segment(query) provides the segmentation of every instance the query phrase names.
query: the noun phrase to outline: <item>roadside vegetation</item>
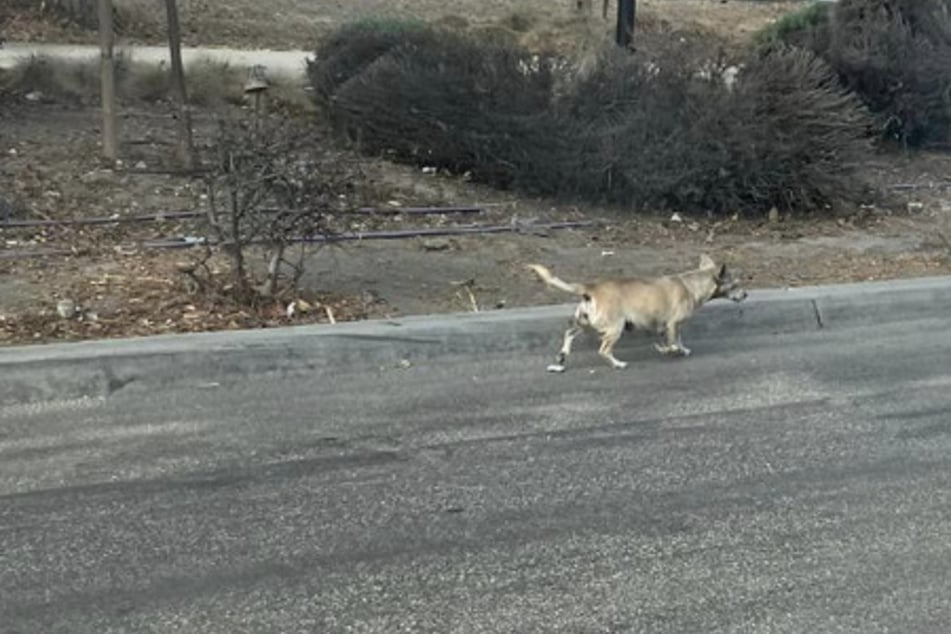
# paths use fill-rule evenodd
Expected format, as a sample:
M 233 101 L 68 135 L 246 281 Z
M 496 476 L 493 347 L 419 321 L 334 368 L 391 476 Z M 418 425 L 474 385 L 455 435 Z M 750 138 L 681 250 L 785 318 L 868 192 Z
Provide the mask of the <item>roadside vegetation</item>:
M 313 103 L 293 81 L 275 77 L 269 95 L 274 108 L 290 115 L 308 114 L 316 103 L 322 123 L 334 128 L 338 138 L 366 153 L 444 170 L 507 190 L 614 205 L 633 210 L 677 209 L 710 214 L 765 214 L 771 211 L 825 212 L 867 201 L 873 196 L 857 169 L 875 141 L 894 141 L 908 148 L 946 143 L 951 129 L 951 0 L 846 0 L 808 5 L 780 19 L 756 35 L 751 46 L 739 53 L 713 38 L 674 32 L 641 34 L 636 54 L 621 54 L 610 46 L 583 59 L 531 52 L 512 38 L 498 38 L 484 30 L 434 26 L 420 20 L 375 17 L 348 23 L 321 40 L 307 74 Z M 81 104 L 96 103 L 99 87 L 96 63 L 55 62 L 33 57 L 2 78 L 4 93 Z M 207 60 L 186 68 L 191 103 L 206 107 L 247 105 L 244 70 Z M 167 71 L 119 56 L 117 72 L 119 98 L 128 103 L 166 101 L 170 91 Z M 530 12 L 510 15 L 512 30 L 531 28 Z
M 584 69 L 565 58 L 532 54 L 521 46 L 446 29 L 361 23 L 345 26 L 318 49 L 308 74 L 322 113 L 340 135 L 364 151 L 456 173 L 496 186 L 530 193 L 618 205 L 637 210 L 669 208 L 717 214 L 765 214 L 770 210 L 827 211 L 842 201 L 860 199 L 865 193 L 854 166 L 869 149 L 867 138 L 870 120 L 862 103 L 838 83 L 832 67 L 812 53 L 783 45 L 733 58 L 695 38 L 652 36 L 633 56 L 608 47 Z
M 906 146 L 942 145 L 948 143 L 951 132 L 951 0 L 841 0 L 833 4 L 814 4 L 781 20 L 759 35 L 757 41 L 766 51 L 777 46 L 795 46 L 811 51 L 824 60 L 834 69 L 843 85 L 858 95 L 876 117 L 876 132 L 879 137 Z

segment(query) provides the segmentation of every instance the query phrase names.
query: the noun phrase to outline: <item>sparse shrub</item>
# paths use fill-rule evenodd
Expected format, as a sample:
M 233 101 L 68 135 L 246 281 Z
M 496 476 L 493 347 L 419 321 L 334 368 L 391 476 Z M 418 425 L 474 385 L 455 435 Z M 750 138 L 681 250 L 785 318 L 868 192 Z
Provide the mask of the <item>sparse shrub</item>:
M 183 272 L 191 278 L 197 290 L 226 293 L 239 302 L 251 304 L 295 291 L 305 267 L 308 250 L 300 241 L 335 235 L 338 217 L 360 203 L 360 191 L 355 184 L 362 180 L 355 167 L 320 149 L 325 145 L 312 129 L 289 123 L 279 117 L 261 120 L 221 120 L 214 144 L 213 171 L 206 181 L 208 201 L 207 233 L 214 241 L 194 265 Z M 230 260 L 230 283 L 222 287 L 206 264 L 219 250 Z M 262 267 L 253 266 L 252 260 L 260 256 L 266 264 Z
M 5 71 L 0 84 L 0 89 L 9 96 L 37 92 L 47 100 L 64 103 L 91 104 L 98 102 L 100 91 L 99 61 L 74 61 L 43 57 L 31 57 L 22 61 L 9 71 Z M 246 102 L 243 87 L 248 74 L 246 70 L 211 59 L 202 59 L 188 65 L 185 70 L 189 101 L 193 105 L 214 108 L 225 104 L 240 105 Z M 127 102 L 159 102 L 169 98 L 171 89 L 168 66 L 131 62 L 120 54 L 116 63 L 117 92 L 120 100 Z M 309 113 L 311 105 L 302 87 L 296 82 L 278 75 L 270 78 L 269 103 L 291 114 Z
M 242 87 L 247 75 L 245 71 L 226 62 L 206 58 L 197 60 L 187 65 L 184 71 L 189 102 L 193 105 L 215 107 L 226 103 L 241 104 L 243 99 Z M 171 80 L 167 65 L 135 64 L 131 71 L 127 73 L 120 88 L 120 97 L 133 101 L 155 102 L 169 99 L 171 92 Z
M 163 101 L 169 97 L 171 86 L 170 73 L 164 65 L 151 64 L 153 65 L 136 64 L 132 72 L 127 73 L 118 87 L 120 97 L 126 99 L 150 102 Z
M 204 106 L 213 106 L 225 103 L 236 104 L 242 103 L 243 97 L 243 86 L 247 76 L 247 71 L 233 66 L 228 63 L 211 59 L 200 59 L 187 66 L 185 73 L 189 100 L 193 105 Z
M 38 93 L 46 99 L 59 102 L 77 104 L 91 103 L 98 100 L 100 88 L 99 63 L 95 61 L 60 60 L 45 56 L 30 56 L 17 63 L 11 71 L 7 84 L 9 91 L 16 94 Z M 128 65 L 121 55 L 116 58 L 116 82 L 122 81 L 128 72 Z

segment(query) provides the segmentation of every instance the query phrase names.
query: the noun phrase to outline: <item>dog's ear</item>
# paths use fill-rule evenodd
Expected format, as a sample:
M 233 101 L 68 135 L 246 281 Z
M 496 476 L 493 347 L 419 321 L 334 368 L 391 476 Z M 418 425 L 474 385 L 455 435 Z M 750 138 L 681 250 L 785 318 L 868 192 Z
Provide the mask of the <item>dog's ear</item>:
M 716 268 L 716 264 L 710 256 L 706 254 L 702 254 L 700 257 L 699 269 L 704 270 L 712 269 Z
M 727 266 L 725 263 L 720 266 L 719 271 L 717 276 L 719 280 L 720 279 L 727 277 Z

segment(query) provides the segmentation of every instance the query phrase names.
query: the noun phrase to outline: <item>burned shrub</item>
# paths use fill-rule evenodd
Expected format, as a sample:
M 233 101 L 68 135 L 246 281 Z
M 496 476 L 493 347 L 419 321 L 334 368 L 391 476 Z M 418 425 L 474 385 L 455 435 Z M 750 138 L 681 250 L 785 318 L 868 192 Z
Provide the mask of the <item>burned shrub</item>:
M 329 107 L 330 119 L 365 151 L 423 165 L 470 173 L 475 180 L 537 194 L 605 202 L 637 209 L 669 207 L 706 212 L 765 212 L 774 206 L 784 210 L 822 210 L 858 191 L 853 163 L 865 148 L 869 120 L 861 103 L 838 83 L 835 72 L 811 53 L 778 46 L 738 64 L 700 42 L 686 43 L 671 37 L 633 55 L 611 47 L 593 67 L 580 74 L 562 71 L 553 61 L 533 56 L 517 46 L 486 42 L 457 34 L 433 32 L 429 41 L 410 41 L 394 46 L 337 89 Z
M 828 9 L 829 17 L 780 36 L 782 42 L 808 48 L 824 59 L 835 69 L 844 85 L 856 92 L 878 118 L 880 135 L 911 145 L 947 142 L 951 133 L 951 3 L 947 0 L 841 0 Z
M 918 145 L 931 141 L 945 142 L 951 130 L 951 19 L 948 12 L 948 4 L 943 0 L 843 0 L 836 9 L 830 35 L 830 43 L 826 55 L 848 86 L 860 94 L 872 110 L 881 115 L 883 133 L 911 145 Z
M 553 175 L 540 189 L 643 208 L 667 207 L 719 213 L 736 211 L 765 212 L 774 206 L 790 210 L 817 210 L 859 194 L 854 164 L 868 145 L 865 139 L 869 120 L 860 102 L 837 83 L 835 74 L 825 63 L 806 51 L 780 49 L 749 62 L 732 87 L 724 78 L 735 69 L 725 61 L 711 64 L 698 73 L 696 58 L 678 56 L 674 50 L 653 60 L 613 53 L 606 56 L 595 73 L 581 83 L 556 109 L 557 127 L 564 134 L 559 152 L 546 152 L 538 158 L 549 166 L 540 173 Z
M 395 47 L 337 90 L 331 105 L 331 119 L 367 152 L 385 153 L 398 159 L 447 169 L 457 173 L 470 172 L 475 179 L 506 187 L 514 180 L 526 155 L 523 151 L 528 119 L 548 108 L 552 92 L 552 73 L 547 60 L 534 57 L 521 48 L 496 42 L 491 43 L 452 32 L 440 32 L 424 43 L 411 40 Z
M 594 69 L 557 102 L 550 115 L 555 121 L 550 127 L 560 131 L 556 149 L 545 148 L 536 158 L 539 191 L 644 208 L 677 202 L 683 196 L 676 192 L 682 181 L 690 181 L 690 169 L 682 153 L 694 150 L 690 145 L 679 141 L 689 134 L 688 108 L 702 104 L 705 96 L 724 96 L 725 90 L 708 89 L 705 81 L 694 81 L 690 64 L 680 56 L 678 47 L 672 46 L 656 56 L 639 53 L 633 56 L 613 48 L 602 55 Z M 535 187 L 523 181 L 523 186 Z
M 822 209 L 841 201 L 857 200 L 862 194 L 862 186 L 856 175 L 855 167 L 870 149 L 869 134 L 871 120 L 860 100 L 838 83 L 835 72 L 823 61 L 809 52 L 796 49 L 781 49 L 751 62 L 743 72 L 727 104 L 729 118 L 726 137 L 730 151 L 730 161 L 717 169 L 719 178 L 709 180 L 708 203 L 713 208 L 743 207 L 793 209 Z M 702 132 L 712 141 L 724 133 L 714 128 Z
M 307 74 L 318 105 L 327 106 L 339 87 L 358 75 L 379 58 L 398 46 L 413 43 L 424 43 L 434 37 L 433 31 L 423 23 L 418 21 L 369 18 L 344 25 L 324 41 L 315 53 L 315 60 L 307 59 Z

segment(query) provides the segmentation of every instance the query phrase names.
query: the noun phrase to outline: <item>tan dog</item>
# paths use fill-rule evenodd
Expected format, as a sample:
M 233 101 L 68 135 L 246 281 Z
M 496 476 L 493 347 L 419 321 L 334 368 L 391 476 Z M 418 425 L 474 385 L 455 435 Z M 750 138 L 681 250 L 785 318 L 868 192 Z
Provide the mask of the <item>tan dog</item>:
M 547 368 L 552 372 L 563 372 L 574 339 L 587 327 L 597 331 L 602 339 L 598 353 L 615 368 L 624 368 L 628 364 L 614 357 L 613 349 L 625 329 L 637 328 L 666 335 L 666 344 L 654 344 L 660 353 L 688 356 L 691 351 L 682 344 L 679 328 L 700 306 L 711 299 L 726 298 L 739 302 L 745 299 L 747 294 L 730 275 L 725 265 L 718 266 L 708 255 L 702 255 L 698 269 L 676 275 L 651 278 L 629 278 L 609 279 L 587 284 L 565 282 L 552 274 L 546 267 L 536 264 L 528 265 L 547 285 L 582 297 L 564 337 L 564 341 L 556 362 Z

